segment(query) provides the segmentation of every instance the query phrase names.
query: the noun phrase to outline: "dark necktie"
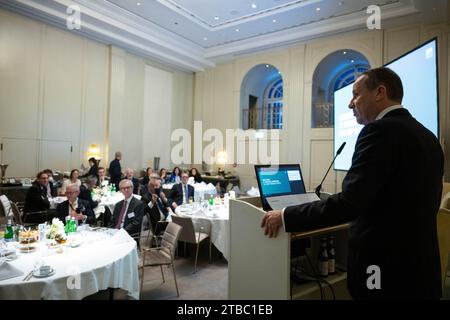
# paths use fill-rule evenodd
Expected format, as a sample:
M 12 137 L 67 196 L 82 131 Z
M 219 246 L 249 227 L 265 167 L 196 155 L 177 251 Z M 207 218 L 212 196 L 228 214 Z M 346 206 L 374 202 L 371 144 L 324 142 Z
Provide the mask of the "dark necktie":
M 118 229 L 120 229 L 121 223 L 123 219 L 123 215 L 124 216 L 127 203 L 125 199 L 123 202 L 123 204 L 121 210 L 119 214 L 119 219 L 117 220 L 115 228 Z

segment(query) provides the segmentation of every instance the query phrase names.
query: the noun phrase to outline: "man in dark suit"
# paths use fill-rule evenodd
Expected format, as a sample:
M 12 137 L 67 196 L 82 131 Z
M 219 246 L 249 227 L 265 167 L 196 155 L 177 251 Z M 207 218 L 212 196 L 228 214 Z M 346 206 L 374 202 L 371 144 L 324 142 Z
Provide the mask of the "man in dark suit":
M 110 181 L 115 184 L 117 191 L 119 188 L 119 183 L 121 179 L 122 175 L 120 162 L 121 158 L 121 151 L 120 153 L 119 151 L 115 153 L 115 159 L 111 162 L 109 167 Z
M 37 174 L 36 179 L 28 190 L 25 201 L 24 210 L 24 221 L 28 223 L 43 223 L 45 219 L 46 214 L 30 214 L 36 212 L 40 212 L 48 210 L 50 207 L 50 203 L 48 197 L 48 192 L 47 188 L 48 184 L 48 175 L 42 171 Z
M 149 179 L 149 183 L 141 188 L 142 201 L 147 205 L 145 211 L 149 213 L 151 225 L 154 232 L 158 221 L 165 221 L 169 214 L 169 211 L 171 211 L 170 204 L 164 193 L 161 189 L 160 176 L 155 173 L 151 173 Z
M 187 184 L 189 177 L 188 173 L 184 171 L 181 175 L 181 183 L 177 184 L 174 185 L 171 190 L 169 196 L 169 200 L 168 200 L 174 210 L 178 205 L 180 205 L 184 203 L 188 203 L 190 197 L 194 198 L 194 187 L 190 185 Z
M 134 177 L 134 170 L 130 168 L 127 168 L 125 171 L 125 175 L 123 179 L 129 179 L 133 184 L 133 194 L 139 194 L 140 184 L 139 180 L 138 179 Z
M 133 185 L 131 181 L 127 179 L 123 179 L 120 183 L 119 187 L 121 191 L 125 197 L 125 199 L 117 203 L 114 208 L 113 216 L 110 223 L 109 227 L 119 229 L 124 228 L 130 235 L 134 236 L 140 234 L 143 215 L 144 209 L 144 203 L 139 200 L 133 196 Z
M 80 189 L 77 184 L 72 184 L 66 187 L 66 192 L 67 200 L 59 204 L 56 209 L 57 213 L 57 217 L 62 221 L 65 222 L 67 216 L 74 217 L 78 225 L 84 223 L 91 224 L 95 224 L 96 220 L 95 215 L 88 201 L 78 198 L 78 196 L 80 193 Z
M 97 186 L 100 187 L 101 187 L 105 184 L 109 184 L 109 178 L 106 177 L 106 171 L 104 167 L 99 167 L 98 169 L 98 173 L 99 177 L 97 182 Z
M 53 176 L 53 171 L 50 169 L 46 169 L 42 171 L 47 174 L 48 178 L 48 183 L 46 187 L 47 189 L 47 194 L 48 198 L 52 198 L 57 196 L 57 189 L 54 183 Z
M 350 222 L 347 279 L 349 292 L 355 299 L 386 299 L 413 298 L 439 299 L 441 295 L 441 278 L 436 219 L 441 197 L 444 156 L 438 141 L 433 134 L 411 116 L 409 112 L 400 105 L 403 97 L 403 90 L 400 78 L 388 68 L 376 68 L 368 71 L 359 76 L 353 87 L 353 96 L 349 106 L 353 111 L 358 123 L 365 125 L 359 135 L 352 160 L 352 164 L 342 184 L 342 192 L 331 196 L 326 200 L 291 207 L 266 213 L 261 224 L 270 237 L 276 236 L 280 227 L 284 225 L 285 232 L 293 232 Z M 379 281 L 377 287 L 373 287 L 375 276 Z

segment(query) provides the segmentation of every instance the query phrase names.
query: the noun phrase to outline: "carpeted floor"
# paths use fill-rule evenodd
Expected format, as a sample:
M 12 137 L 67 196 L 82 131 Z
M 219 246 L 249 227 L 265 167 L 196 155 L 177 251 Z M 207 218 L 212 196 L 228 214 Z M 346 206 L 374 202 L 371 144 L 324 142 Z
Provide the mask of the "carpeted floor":
M 177 297 L 173 275 L 171 268 L 163 267 L 165 279 L 165 283 L 162 282 L 161 272 L 159 267 L 146 267 L 142 292 L 141 299 L 146 300 L 170 300 L 174 299 L 193 300 L 226 300 L 228 287 L 228 266 L 227 261 L 219 256 L 217 250 L 213 250 L 213 257 L 211 265 L 208 261 L 208 254 L 206 246 L 200 250 L 197 272 L 193 274 L 194 268 L 194 255 L 191 248 L 188 258 L 181 257 L 177 257 L 175 263 L 175 267 L 180 297 Z M 101 300 L 109 298 L 109 291 L 102 291 L 94 295 L 84 298 L 87 300 Z M 121 300 L 129 299 L 125 291 L 120 289 L 114 289 L 114 299 Z

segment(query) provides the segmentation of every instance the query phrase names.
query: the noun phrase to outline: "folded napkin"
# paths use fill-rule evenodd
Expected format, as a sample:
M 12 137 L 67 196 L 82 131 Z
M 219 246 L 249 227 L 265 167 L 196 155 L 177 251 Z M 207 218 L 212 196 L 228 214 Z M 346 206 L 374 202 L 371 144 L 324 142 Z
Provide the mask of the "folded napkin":
M 16 277 L 21 276 L 24 274 L 23 272 L 18 269 L 14 267 L 9 263 L 8 262 L 4 262 L 4 263 L 0 265 L 0 281 Z

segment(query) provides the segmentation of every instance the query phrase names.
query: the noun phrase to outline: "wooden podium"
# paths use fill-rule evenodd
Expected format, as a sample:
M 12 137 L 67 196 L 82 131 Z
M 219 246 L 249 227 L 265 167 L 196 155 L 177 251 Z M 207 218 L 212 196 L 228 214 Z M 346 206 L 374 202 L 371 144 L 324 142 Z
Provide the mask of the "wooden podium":
M 229 271 L 228 280 L 228 299 L 284 300 L 301 298 L 312 299 L 308 295 L 319 290 L 317 283 L 291 286 L 290 274 L 291 270 L 291 256 L 290 252 L 291 240 L 296 239 L 325 235 L 330 233 L 344 235 L 344 239 L 340 239 L 339 244 L 340 255 L 336 257 L 336 262 L 345 265 L 346 261 L 346 231 L 348 224 L 341 225 L 298 233 L 287 233 L 281 230 L 276 238 L 269 238 L 264 235 L 264 231 L 260 226 L 265 211 L 262 210 L 259 196 L 250 198 L 230 199 L 230 254 L 228 267 Z M 340 272 L 335 275 L 326 278 L 329 284 L 341 286 L 340 292 L 345 291 L 340 295 L 336 294 L 337 299 L 349 298 L 345 284 L 346 272 Z

